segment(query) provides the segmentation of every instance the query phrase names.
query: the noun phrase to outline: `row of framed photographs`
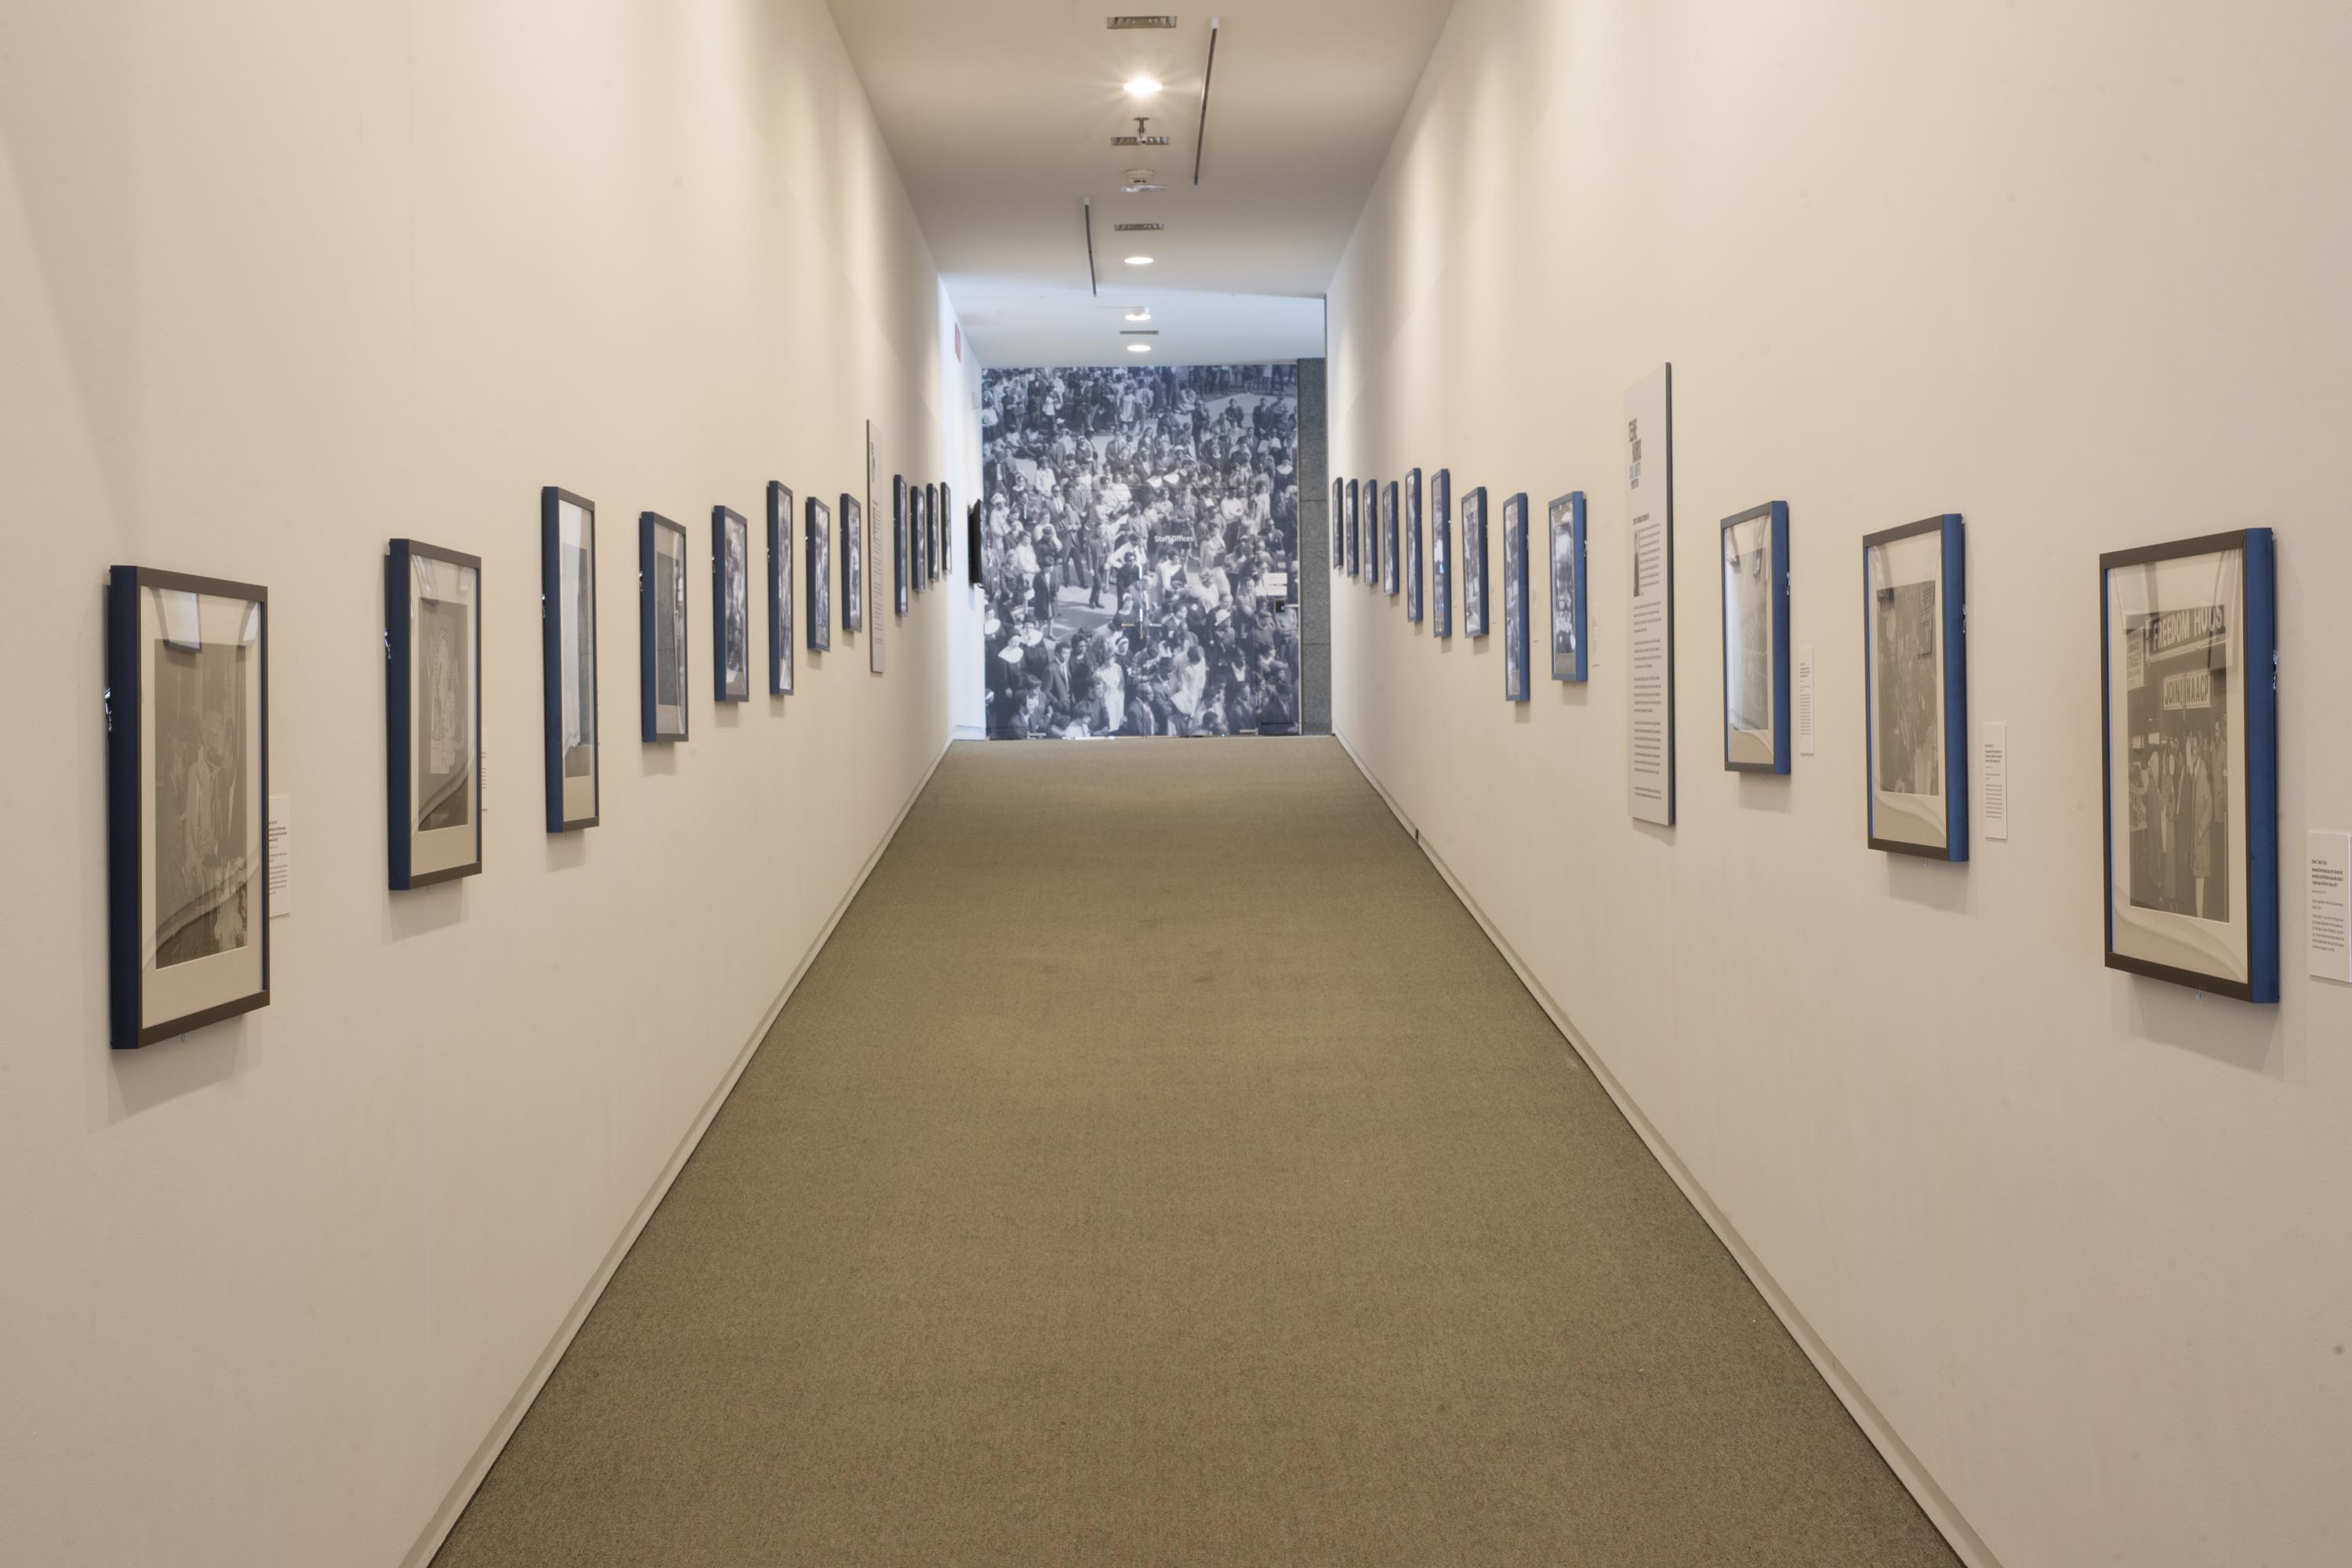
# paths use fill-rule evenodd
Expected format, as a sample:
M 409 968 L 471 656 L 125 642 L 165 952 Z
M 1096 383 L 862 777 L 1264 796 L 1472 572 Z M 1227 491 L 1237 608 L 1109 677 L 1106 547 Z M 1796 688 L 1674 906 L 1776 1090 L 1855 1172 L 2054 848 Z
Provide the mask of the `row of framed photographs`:
M 2101 558 L 2105 952 L 2107 966 L 2254 1002 L 2279 996 L 2274 546 L 2269 529 L 2252 529 L 2109 553 Z M 1949 512 L 1865 535 L 1862 542 L 1866 843 L 1875 850 L 1954 862 L 1969 858 L 1965 525 Z M 1720 520 L 1725 768 L 1787 775 L 1792 764 L 1790 508 L 1774 500 Z M 1408 621 L 1422 620 L 1422 474 L 1415 468 L 1401 485 L 1333 481 L 1333 565 L 1404 600 Z M 1587 679 L 1585 495 L 1577 490 L 1549 504 L 1552 677 L 1562 681 Z M 1527 495 L 1518 492 L 1502 506 L 1506 699 L 1528 700 Z M 1460 568 L 1465 635 L 1487 635 L 1486 496 L 1483 487 L 1463 496 Z M 1434 633 L 1452 636 L 1451 474 L 1433 475 L 1428 537 Z
M 1428 620 L 1436 637 L 1454 635 L 1454 556 L 1451 473 L 1441 468 L 1431 476 L 1427 555 L 1430 579 L 1424 600 L 1423 474 L 1415 468 L 1400 482 L 1333 480 L 1333 568 L 1364 579 L 1389 596 L 1402 596 L 1409 623 Z M 1586 497 L 1581 490 L 1554 498 L 1548 510 L 1550 585 L 1551 679 L 1582 683 L 1588 677 L 1585 607 Z M 1505 695 L 1511 701 L 1528 700 L 1530 661 L 1528 495 L 1517 491 L 1502 505 Z M 1488 496 L 1484 486 L 1467 489 L 1461 498 L 1461 633 L 1475 639 L 1489 636 Z
M 105 607 L 110 1038 L 115 1048 L 137 1048 L 268 1005 L 270 966 L 266 813 L 268 786 L 268 593 L 259 585 L 120 564 L 110 572 Z M 384 572 L 388 884 L 399 891 L 472 875 L 482 869 L 481 789 L 482 583 L 478 556 L 399 538 L 389 543 Z M 599 806 L 595 505 L 584 497 L 551 486 L 541 495 L 547 831 L 563 834 L 597 824 Z M 656 512 L 639 517 L 641 734 L 647 743 L 682 741 L 688 733 L 687 530 Z M 722 505 L 711 513 L 714 699 L 724 703 L 751 697 L 748 521 Z M 894 579 L 901 615 L 909 591 L 938 582 L 950 552 L 947 485 L 909 486 L 894 484 Z M 793 690 L 795 498 L 788 486 L 769 485 L 769 692 Z M 830 647 L 833 511 L 811 497 L 803 516 L 808 565 L 803 638 L 813 651 Z M 859 501 L 841 495 L 843 626 L 857 630 L 863 596 Z

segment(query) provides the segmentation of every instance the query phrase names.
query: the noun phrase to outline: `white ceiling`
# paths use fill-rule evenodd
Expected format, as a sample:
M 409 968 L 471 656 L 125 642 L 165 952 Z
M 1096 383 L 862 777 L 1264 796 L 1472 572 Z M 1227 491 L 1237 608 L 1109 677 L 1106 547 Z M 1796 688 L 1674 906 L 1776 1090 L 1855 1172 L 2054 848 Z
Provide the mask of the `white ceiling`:
M 1130 0 L 831 0 L 834 13 L 972 347 L 983 365 L 1229 363 L 1319 355 L 1324 349 L 1323 296 L 1453 0 L 1228 0 L 1175 7 L 1175 30 L 1108 30 L 1106 16 L 1145 8 Z M 1192 184 L 1211 16 L 1220 21 L 1200 186 Z M 1124 353 L 1124 310 L 1148 305 L 1160 331 L 1149 356 Z M 1118 150 L 1109 138 L 1133 132 L 1136 112 L 1171 146 Z M 1080 198 L 1091 197 L 1099 297 L 1089 292 Z M 1125 170 L 1150 167 L 1164 194 L 1121 195 Z M 1141 74 L 1165 84 L 1153 100 L 1131 100 L 1120 84 Z M 1162 233 L 1119 236 L 1111 226 L 1120 221 L 1161 221 Z M 1141 251 L 1157 258 L 1150 268 L 1126 267 L 1121 258 Z

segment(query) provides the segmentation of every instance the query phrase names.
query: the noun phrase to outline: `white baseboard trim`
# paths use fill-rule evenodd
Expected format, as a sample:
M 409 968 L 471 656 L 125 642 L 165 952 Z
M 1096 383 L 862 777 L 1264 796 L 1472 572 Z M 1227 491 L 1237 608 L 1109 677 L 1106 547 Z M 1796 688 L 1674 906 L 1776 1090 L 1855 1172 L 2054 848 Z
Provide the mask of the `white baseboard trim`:
M 2000 1563 L 1959 1510 L 1803 1315 L 1685 1163 L 1489 917 L 1475 898 L 1345 736 L 1333 736 L 1489 939 L 1696 1211 L 1706 1222 L 1930 1521 L 1969 1568 L 2002 1568 Z
M 879 861 L 948 752 L 945 744 L 905 801 L 714 1090 L 527 1376 L 403 1561 L 403 1568 L 424 1568 L 436 1555 L 578 1332 L 636 1239 L 667 1194 L 784 1007 Z

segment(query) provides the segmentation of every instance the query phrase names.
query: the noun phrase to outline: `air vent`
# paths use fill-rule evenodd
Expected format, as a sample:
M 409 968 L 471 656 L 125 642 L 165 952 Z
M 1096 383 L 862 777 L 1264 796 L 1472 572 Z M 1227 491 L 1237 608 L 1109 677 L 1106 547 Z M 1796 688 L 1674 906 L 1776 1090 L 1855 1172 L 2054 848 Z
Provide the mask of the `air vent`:
M 1171 15 L 1125 15 L 1107 16 L 1106 21 L 1107 27 L 1111 30 L 1160 29 L 1174 29 L 1178 25 L 1178 18 Z
M 1123 329 L 1121 332 L 1122 336 L 1141 337 L 1160 335 L 1158 329 Z
M 1157 222 L 1134 222 L 1115 224 L 1115 232 L 1157 232 L 1164 229 L 1164 224 Z

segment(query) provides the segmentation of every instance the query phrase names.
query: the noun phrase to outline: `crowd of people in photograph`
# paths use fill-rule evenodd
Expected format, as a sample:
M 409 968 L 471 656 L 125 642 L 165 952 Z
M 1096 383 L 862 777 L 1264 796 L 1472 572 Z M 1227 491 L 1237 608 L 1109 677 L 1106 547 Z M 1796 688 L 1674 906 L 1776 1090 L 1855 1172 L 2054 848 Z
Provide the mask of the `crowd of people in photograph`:
M 1002 738 L 1294 732 L 1298 725 L 1298 647 L 1293 599 L 1298 516 L 1295 365 L 1010 370 L 984 375 L 982 420 L 987 490 L 982 524 L 988 733 Z

